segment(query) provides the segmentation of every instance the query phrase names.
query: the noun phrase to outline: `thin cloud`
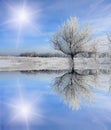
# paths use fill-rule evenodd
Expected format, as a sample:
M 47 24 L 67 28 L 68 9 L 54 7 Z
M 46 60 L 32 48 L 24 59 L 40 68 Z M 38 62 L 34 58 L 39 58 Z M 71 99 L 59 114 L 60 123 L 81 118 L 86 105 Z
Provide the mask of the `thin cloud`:
M 89 23 L 89 24 L 93 26 L 95 34 L 104 34 L 111 31 L 111 13 L 110 15 L 111 9 L 111 3 L 107 3 L 103 0 L 98 1 L 97 3 L 93 3 L 90 5 L 89 12 L 86 19 L 84 19 L 84 21 Z

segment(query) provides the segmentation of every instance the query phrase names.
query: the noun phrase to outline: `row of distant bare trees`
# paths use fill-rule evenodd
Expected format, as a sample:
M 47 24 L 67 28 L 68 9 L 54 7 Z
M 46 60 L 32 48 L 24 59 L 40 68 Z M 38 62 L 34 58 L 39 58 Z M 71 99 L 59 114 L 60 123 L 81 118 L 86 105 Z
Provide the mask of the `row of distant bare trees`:
M 55 33 L 52 38 L 51 41 L 53 44 L 55 49 L 58 50 L 71 57 L 72 63 L 72 71 L 74 71 L 74 57 L 76 57 L 79 53 L 79 55 L 83 55 L 87 53 L 88 53 L 92 54 L 96 56 L 97 52 L 97 48 L 96 45 L 98 44 L 98 40 L 94 39 L 92 36 L 92 34 L 90 28 L 87 26 L 83 27 L 85 28 L 80 28 L 79 23 L 77 18 L 75 16 L 74 18 L 72 17 L 63 24 L 58 32 Z M 111 44 L 111 37 L 109 36 L 108 35 L 108 39 Z

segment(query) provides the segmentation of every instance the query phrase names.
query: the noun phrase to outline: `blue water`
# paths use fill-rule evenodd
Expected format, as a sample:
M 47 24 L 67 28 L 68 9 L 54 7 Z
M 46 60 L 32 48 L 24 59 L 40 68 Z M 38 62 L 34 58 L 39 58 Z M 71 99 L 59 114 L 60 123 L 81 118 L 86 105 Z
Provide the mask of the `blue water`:
M 0 75 L 0 130 L 111 130 L 111 96 L 109 91 L 105 91 L 104 89 L 91 89 L 92 91 L 93 96 L 87 98 L 87 100 L 83 100 L 83 97 L 76 95 L 79 102 L 78 104 L 71 105 L 69 100 L 65 101 L 64 93 L 60 92 L 63 94 L 58 93 L 53 87 L 53 86 L 55 79 L 58 75 L 58 74 L 39 73 L 35 75 L 29 75 L 18 72 L 1 72 Z M 88 99 L 89 98 L 91 98 L 91 102 L 87 101 Z

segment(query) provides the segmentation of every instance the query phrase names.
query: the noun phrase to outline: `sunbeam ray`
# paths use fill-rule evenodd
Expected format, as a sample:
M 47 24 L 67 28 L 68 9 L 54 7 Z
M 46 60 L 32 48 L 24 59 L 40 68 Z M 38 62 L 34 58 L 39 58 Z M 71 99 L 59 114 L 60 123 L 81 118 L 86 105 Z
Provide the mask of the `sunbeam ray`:
M 18 29 L 17 36 L 16 45 L 16 49 L 17 49 L 21 40 L 20 41 L 22 30 L 21 24 Z
M 8 25 L 16 21 L 16 19 L 11 19 L 9 20 L 8 20 L 2 23 L 0 23 L 0 26 L 7 25 Z

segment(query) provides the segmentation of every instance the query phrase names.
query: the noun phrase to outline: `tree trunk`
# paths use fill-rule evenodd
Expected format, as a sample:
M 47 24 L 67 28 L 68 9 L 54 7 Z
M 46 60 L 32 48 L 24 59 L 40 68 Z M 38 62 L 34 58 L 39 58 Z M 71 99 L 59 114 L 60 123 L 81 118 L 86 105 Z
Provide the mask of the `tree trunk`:
M 72 62 L 71 66 L 72 64 L 71 68 L 71 71 L 74 72 L 74 56 L 75 55 L 71 54 L 71 64 Z

